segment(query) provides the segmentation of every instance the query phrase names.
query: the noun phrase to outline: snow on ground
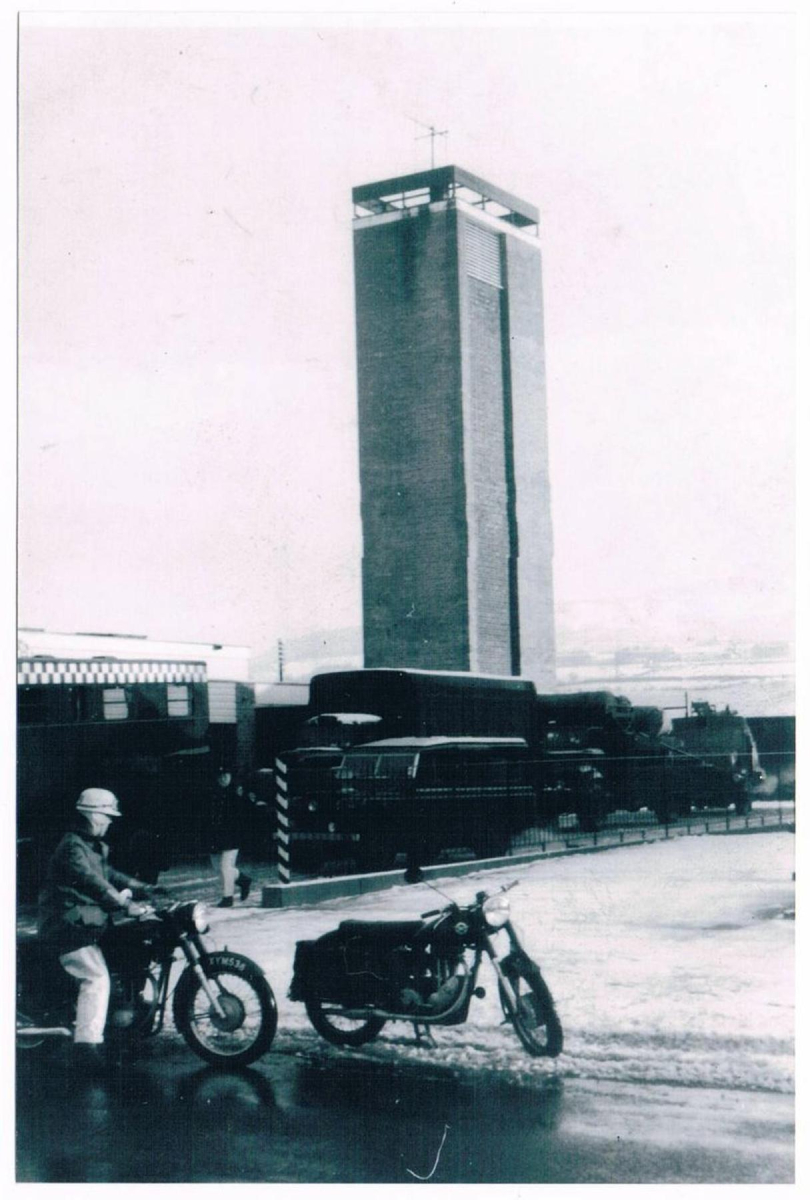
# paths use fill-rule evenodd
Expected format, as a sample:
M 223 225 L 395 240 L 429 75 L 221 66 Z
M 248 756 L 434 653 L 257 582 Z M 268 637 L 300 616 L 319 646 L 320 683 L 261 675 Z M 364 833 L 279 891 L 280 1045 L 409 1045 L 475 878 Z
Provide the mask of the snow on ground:
M 513 919 L 529 952 L 540 964 L 557 1003 L 566 1038 L 564 1053 L 554 1062 L 530 1058 L 502 1018 L 492 966 L 485 959 L 478 980 L 488 991 L 485 1000 L 473 1000 L 467 1025 L 434 1030 L 438 1048 L 417 1048 L 409 1024 L 388 1024 L 376 1041 L 358 1051 L 330 1047 L 311 1029 L 302 1005 L 287 998 L 296 940 L 317 937 L 344 919 L 408 919 L 436 906 L 439 899 L 427 885 L 398 886 L 388 891 L 291 910 L 239 909 L 214 915 L 213 940 L 251 955 L 264 967 L 279 1002 L 279 1029 L 273 1051 L 309 1056 L 358 1055 L 388 1061 L 430 1061 L 459 1071 L 494 1070 L 516 1081 L 544 1083 L 550 1075 L 625 1083 L 642 1082 L 791 1093 L 793 1086 L 793 921 L 784 916 L 793 909 L 794 837 L 789 832 L 732 836 L 697 836 L 536 862 L 437 882 L 445 894 L 463 903 L 481 888 L 490 892 L 518 878 L 510 896 Z

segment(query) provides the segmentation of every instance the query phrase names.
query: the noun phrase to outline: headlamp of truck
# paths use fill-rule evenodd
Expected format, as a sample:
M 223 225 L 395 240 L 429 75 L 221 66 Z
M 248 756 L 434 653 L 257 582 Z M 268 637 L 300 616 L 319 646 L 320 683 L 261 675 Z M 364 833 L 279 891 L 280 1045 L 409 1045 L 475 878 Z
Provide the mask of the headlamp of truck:
M 509 899 L 504 895 L 497 895 L 487 899 L 483 906 L 484 919 L 490 928 L 501 928 L 509 920 L 510 912 Z

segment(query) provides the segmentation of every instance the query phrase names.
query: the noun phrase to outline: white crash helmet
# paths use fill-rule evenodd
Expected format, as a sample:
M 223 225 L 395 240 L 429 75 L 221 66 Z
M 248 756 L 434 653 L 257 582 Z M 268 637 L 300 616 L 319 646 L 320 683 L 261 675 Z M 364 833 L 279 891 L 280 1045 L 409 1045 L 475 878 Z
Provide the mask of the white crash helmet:
M 99 814 L 111 817 L 118 817 L 122 815 L 120 811 L 117 798 L 114 793 L 106 789 L 91 787 L 82 791 L 76 805 L 77 810 L 88 815 Z

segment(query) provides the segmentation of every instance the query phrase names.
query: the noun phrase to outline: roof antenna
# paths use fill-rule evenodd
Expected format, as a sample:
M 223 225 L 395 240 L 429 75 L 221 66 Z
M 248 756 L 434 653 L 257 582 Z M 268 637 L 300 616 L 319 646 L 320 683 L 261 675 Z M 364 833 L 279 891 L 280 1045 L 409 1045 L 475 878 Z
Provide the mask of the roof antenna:
M 418 136 L 413 140 L 425 140 L 430 137 L 431 147 L 431 169 L 435 168 L 435 140 L 439 137 L 447 137 L 449 130 L 437 130 L 434 125 L 428 125 L 421 121 L 411 117 L 407 118 L 417 125 L 430 132 Z

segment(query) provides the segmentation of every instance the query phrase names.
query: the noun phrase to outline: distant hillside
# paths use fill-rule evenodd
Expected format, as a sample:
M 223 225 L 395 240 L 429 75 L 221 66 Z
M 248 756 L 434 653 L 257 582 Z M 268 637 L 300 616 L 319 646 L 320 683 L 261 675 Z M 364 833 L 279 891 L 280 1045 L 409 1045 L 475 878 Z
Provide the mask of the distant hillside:
M 721 647 L 732 643 L 753 644 L 790 643 L 793 638 L 793 598 L 788 587 L 781 594 L 774 584 L 764 584 L 760 594 L 753 596 L 742 591 L 730 596 L 727 583 L 724 587 L 686 585 L 680 588 L 652 592 L 641 598 L 610 599 L 598 598 L 558 602 L 556 606 L 557 651 L 562 654 L 596 653 L 644 644 L 652 649 L 673 649 L 679 657 L 695 644 L 714 643 Z
M 780 642 L 743 644 L 716 639 L 707 643 L 698 641 L 683 647 L 669 646 L 663 638 L 640 647 L 632 629 L 626 631 L 626 640 L 583 624 L 580 637 L 566 621 L 571 612 L 561 614 L 558 626 L 557 687 L 558 691 L 605 690 L 627 695 L 635 704 L 650 704 L 676 712 L 688 693 L 690 700 L 703 699 L 725 708 L 727 704 L 746 715 L 769 716 L 795 713 L 795 674 L 792 645 Z M 284 682 L 307 682 L 318 671 L 360 668 L 363 663 L 362 629 L 358 626 L 314 632 L 284 641 Z M 278 681 L 278 651 L 274 646 L 251 659 L 251 677 L 256 683 Z M 589 610 L 578 615 L 592 617 Z

